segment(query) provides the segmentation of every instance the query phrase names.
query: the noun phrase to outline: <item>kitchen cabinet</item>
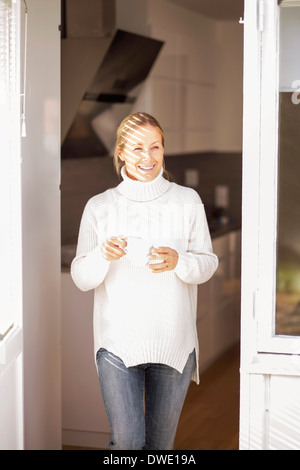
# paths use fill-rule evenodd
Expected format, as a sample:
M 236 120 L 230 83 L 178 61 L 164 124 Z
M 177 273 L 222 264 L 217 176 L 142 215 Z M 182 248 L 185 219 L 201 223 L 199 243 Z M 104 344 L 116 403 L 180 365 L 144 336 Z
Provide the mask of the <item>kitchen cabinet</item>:
M 62 435 L 63 445 L 67 445 L 108 448 L 110 430 L 100 390 L 94 357 L 93 344 L 93 291 L 83 292 L 76 287 L 69 272 L 65 271 L 62 275 L 62 390 Z
M 214 109 L 216 86 L 214 77 L 216 66 L 211 58 L 215 55 L 216 45 L 214 35 L 214 21 L 198 18 L 205 23 L 209 38 L 204 48 L 203 43 L 203 38 L 193 35 L 182 26 L 176 32 L 167 29 L 173 25 L 167 23 L 166 28 L 153 23 L 151 30 L 151 36 L 164 41 L 165 43 L 148 80 L 145 85 L 144 93 L 136 107 L 146 107 L 163 125 L 168 145 L 167 150 L 168 154 L 177 154 L 186 152 L 205 151 L 211 151 L 214 147 Z M 143 96 L 146 101 L 143 106 Z
M 146 110 L 160 121 L 164 129 L 167 143 L 166 152 L 170 155 L 199 152 L 240 152 L 242 141 L 242 97 L 243 31 L 239 22 L 217 21 L 188 10 L 159 0 L 148 2 L 147 25 L 152 38 L 164 41 L 164 45 L 152 69 L 134 106 L 134 111 Z
M 204 370 L 224 352 L 234 344 L 239 341 L 240 325 L 240 279 L 241 275 L 240 266 L 240 245 L 241 235 L 240 230 L 236 230 L 213 239 L 213 248 L 219 259 L 219 267 L 211 280 L 204 284 L 198 286 L 197 328 L 199 340 L 200 366 L 200 370 Z

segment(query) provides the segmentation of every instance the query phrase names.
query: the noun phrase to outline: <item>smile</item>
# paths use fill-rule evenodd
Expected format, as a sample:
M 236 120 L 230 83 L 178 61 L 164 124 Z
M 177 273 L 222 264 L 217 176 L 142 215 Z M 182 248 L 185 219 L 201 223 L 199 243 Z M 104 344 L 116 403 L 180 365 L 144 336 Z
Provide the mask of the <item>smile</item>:
M 140 167 L 138 168 L 144 171 L 151 171 L 155 166 L 155 164 L 154 164 L 150 166 L 145 166 L 141 165 L 137 166 Z

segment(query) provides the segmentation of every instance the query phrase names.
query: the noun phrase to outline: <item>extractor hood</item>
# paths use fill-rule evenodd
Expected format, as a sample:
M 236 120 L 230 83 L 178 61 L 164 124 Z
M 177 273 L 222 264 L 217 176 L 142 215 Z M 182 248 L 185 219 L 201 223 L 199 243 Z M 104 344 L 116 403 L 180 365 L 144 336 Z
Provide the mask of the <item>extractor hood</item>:
M 163 45 L 162 41 L 118 29 L 110 38 L 62 39 L 62 158 L 79 158 L 111 155 L 115 135 L 119 122 L 130 112 L 137 98 L 142 85 L 149 73 Z

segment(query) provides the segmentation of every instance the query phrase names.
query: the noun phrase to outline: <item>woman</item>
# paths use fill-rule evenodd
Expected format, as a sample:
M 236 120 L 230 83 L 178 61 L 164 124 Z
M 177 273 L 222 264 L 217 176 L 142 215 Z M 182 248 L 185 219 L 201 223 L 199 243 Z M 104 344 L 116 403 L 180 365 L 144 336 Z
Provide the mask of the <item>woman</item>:
M 197 285 L 210 279 L 217 268 L 218 260 L 213 252 L 203 204 L 195 191 L 168 181 L 165 177 L 164 162 L 164 133 L 158 121 L 147 113 L 136 113 L 125 118 L 118 129 L 114 160 L 116 170 L 122 177 L 122 182 L 117 186 L 91 198 L 86 205 L 81 222 L 76 256 L 72 263 L 71 272 L 74 282 L 83 291 L 95 289 L 94 306 L 94 343 L 96 360 L 102 393 L 111 429 L 110 449 L 124 449 L 169 450 L 173 448 L 178 421 L 191 379 L 199 383 L 198 366 L 198 345 L 196 325 Z

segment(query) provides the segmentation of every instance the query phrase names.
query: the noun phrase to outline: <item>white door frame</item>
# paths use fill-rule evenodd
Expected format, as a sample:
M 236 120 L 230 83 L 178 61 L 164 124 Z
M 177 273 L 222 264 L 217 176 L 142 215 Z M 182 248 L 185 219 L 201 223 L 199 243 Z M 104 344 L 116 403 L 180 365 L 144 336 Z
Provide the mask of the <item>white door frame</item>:
M 244 96 L 242 230 L 241 346 L 240 433 L 240 449 L 300 448 L 299 436 L 300 404 L 300 337 L 275 336 L 274 330 L 276 281 L 277 170 L 278 114 L 278 9 L 277 0 L 245 0 L 244 23 Z M 295 410 L 292 417 L 286 411 L 290 409 Z

